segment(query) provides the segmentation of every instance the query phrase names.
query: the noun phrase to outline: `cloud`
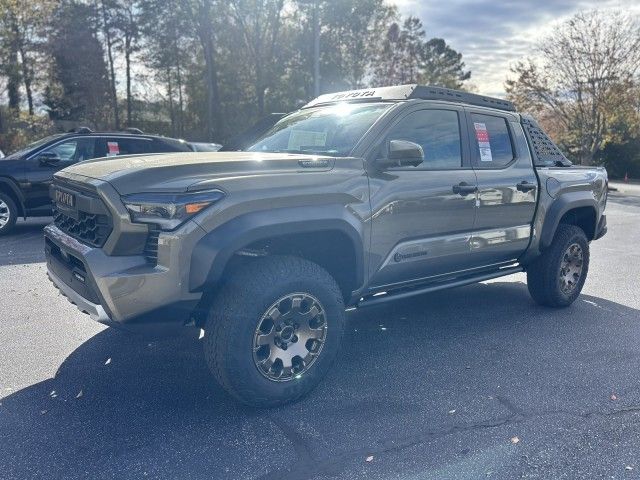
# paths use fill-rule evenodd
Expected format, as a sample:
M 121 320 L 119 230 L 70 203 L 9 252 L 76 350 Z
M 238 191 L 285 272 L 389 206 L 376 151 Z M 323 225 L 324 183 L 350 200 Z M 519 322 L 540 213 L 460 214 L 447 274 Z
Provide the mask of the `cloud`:
M 444 38 L 452 47 L 463 54 L 463 60 L 472 72 L 471 82 L 484 94 L 504 96 L 504 82 L 508 75 L 510 66 L 517 61 L 529 56 L 535 56 L 536 50 L 535 45 L 552 32 L 554 26 L 579 12 L 594 9 L 615 9 L 640 12 L 640 5 L 634 0 L 477 0 L 449 0 L 445 2 L 434 0 L 391 0 L 404 16 L 413 15 L 421 18 L 428 36 Z

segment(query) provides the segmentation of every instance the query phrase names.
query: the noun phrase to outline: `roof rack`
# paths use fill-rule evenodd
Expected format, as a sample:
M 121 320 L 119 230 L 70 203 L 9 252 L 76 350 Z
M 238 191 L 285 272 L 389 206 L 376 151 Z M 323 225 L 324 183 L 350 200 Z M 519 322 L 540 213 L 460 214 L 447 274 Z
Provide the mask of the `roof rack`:
M 81 126 L 82 127 L 78 127 L 68 130 L 67 133 L 87 134 L 94 133 L 92 132 L 94 131 L 87 127 Z
M 125 132 L 133 134 L 141 134 L 145 133 L 140 129 L 135 127 L 128 127 L 121 130 L 124 132 Z
M 421 86 L 417 85 L 409 98 L 418 98 L 428 100 L 441 100 L 457 102 L 477 106 L 481 106 L 508 111 L 516 111 L 515 105 L 509 101 L 501 99 L 447 88 L 427 86 Z
M 354 90 L 321 95 L 307 104 L 302 108 L 307 108 L 323 104 L 350 101 L 365 101 L 404 100 L 415 99 L 449 101 L 515 112 L 516 108 L 512 102 L 505 100 L 442 87 L 426 86 L 413 84 L 407 85 Z

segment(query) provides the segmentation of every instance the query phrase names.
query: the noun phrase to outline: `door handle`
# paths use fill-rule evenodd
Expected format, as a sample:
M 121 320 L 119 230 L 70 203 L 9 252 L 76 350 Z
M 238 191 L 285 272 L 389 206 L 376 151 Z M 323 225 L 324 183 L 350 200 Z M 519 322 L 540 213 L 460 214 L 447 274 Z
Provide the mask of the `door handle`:
M 462 182 L 452 187 L 453 193 L 458 194 L 462 196 L 465 196 L 469 194 L 474 193 L 478 190 L 476 185 L 471 185 L 465 182 Z
M 516 185 L 517 190 L 522 192 L 526 192 L 537 189 L 537 184 L 528 182 L 529 181 L 522 181 Z

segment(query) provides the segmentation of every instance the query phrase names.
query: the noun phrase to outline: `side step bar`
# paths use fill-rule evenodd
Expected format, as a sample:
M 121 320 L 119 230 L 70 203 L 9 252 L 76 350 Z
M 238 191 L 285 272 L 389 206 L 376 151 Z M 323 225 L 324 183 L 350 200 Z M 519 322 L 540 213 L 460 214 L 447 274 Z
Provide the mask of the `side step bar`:
M 410 290 L 405 290 L 398 293 L 391 292 L 387 294 L 365 298 L 357 303 L 357 308 L 368 307 L 384 303 L 440 290 L 467 285 L 491 279 L 522 272 L 525 269 L 521 266 L 516 266 L 478 275 L 467 277 L 449 282 L 444 282 L 430 285 L 423 287 L 416 287 Z

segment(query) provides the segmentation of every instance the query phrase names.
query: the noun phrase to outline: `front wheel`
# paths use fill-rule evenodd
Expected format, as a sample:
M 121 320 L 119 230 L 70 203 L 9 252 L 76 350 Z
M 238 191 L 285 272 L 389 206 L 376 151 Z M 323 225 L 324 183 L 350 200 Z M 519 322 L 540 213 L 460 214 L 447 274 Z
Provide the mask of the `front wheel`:
M 253 406 L 278 406 L 296 400 L 312 390 L 328 372 L 337 354 L 344 330 L 345 315 L 342 294 L 334 279 L 320 265 L 295 257 L 274 256 L 258 259 L 234 272 L 229 280 L 214 300 L 205 328 L 205 356 L 212 372 L 223 388 L 240 401 Z
M 575 301 L 582 289 L 587 276 L 589 264 L 589 244 L 583 229 L 573 225 L 560 224 L 549 248 L 527 268 L 527 277 L 528 289 L 533 299 L 541 305 L 553 307 L 566 307 Z
M 14 228 L 18 214 L 18 210 L 13 199 L 4 193 L 0 192 L 0 235 L 8 234 Z

